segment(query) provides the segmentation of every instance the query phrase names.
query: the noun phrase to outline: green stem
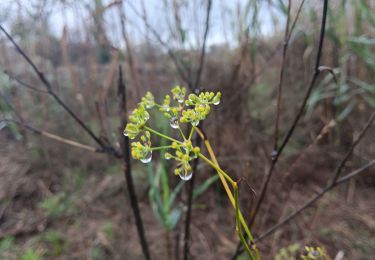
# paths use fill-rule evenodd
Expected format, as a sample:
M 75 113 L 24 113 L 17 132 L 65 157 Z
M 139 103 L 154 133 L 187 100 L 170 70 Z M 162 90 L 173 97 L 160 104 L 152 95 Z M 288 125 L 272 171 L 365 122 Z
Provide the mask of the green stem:
M 161 137 L 169 140 L 173 142 L 175 142 L 181 145 L 182 143 L 179 141 L 175 139 L 161 133 L 153 129 L 146 126 L 144 126 L 145 129 Z
M 225 182 L 226 179 L 231 184 L 233 188 L 237 187 L 237 184 L 231 179 L 229 175 L 222 170 L 220 168 L 217 164 L 216 158 L 212 152 L 212 150 L 208 142 L 208 140 L 206 144 L 208 150 L 212 153 L 211 155 L 213 159 L 216 163 L 213 162 L 206 157 L 202 154 L 197 155 L 212 167 L 220 174 L 224 177 L 222 181 L 224 181 L 223 183 L 224 187 L 226 190 L 228 197 L 236 211 L 238 210 L 238 218 L 251 242 L 253 242 L 253 237 L 247 225 L 241 212 L 237 206 L 236 208 L 236 200 L 230 191 Z M 257 249 L 255 243 L 253 246 L 253 250 L 254 250 L 256 255 L 256 259 L 260 259 L 259 253 Z M 247 240 L 242 241 L 241 239 L 241 243 L 247 242 L 245 241 Z M 245 243 L 244 246 L 245 248 Z
M 191 139 L 195 130 L 195 126 L 192 126 L 188 139 L 188 140 L 192 140 Z
M 168 145 L 166 146 L 152 147 L 149 149 L 152 151 L 161 150 L 165 149 L 169 149 L 172 148 L 172 145 Z
M 235 207 L 236 226 L 237 232 L 241 241 L 242 245 L 243 245 L 245 250 L 251 259 L 254 259 L 254 257 L 251 252 L 249 247 L 242 233 L 242 230 L 240 218 L 240 211 L 238 203 L 238 186 L 236 182 L 233 188 L 234 188 Z
M 199 153 L 198 156 L 202 159 L 217 171 L 221 173 L 231 184 L 233 187 L 235 184 L 235 183 L 230 177 L 227 173 L 226 173 L 210 160 L 201 153 Z
M 178 124 L 178 128 L 179 130 L 181 135 L 186 142 L 186 138 L 182 130 Z

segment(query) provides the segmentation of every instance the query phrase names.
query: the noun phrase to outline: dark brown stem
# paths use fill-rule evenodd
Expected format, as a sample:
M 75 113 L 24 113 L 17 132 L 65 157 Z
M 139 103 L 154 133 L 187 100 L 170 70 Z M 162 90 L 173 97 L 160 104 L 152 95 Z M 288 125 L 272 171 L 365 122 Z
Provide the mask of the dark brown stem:
M 193 161 L 192 171 L 193 169 L 193 174 L 192 178 L 188 187 L 188 194 L 187 211 L 185 220 L 184 245 L 184 260 L 188 260 L 190 256 L 189 250 L 190 248 L 190 230 L 192 214 L 192 210 L 193 194 L 195 183 L 195 177 L 197 173 L 197 168 L 199 159 L 198 158 Z M 196 136 L 195 141 L 196 146 L 201 147 L 201 139 Z
M 319 69 L 322 51 L 324 42 L 326 22 L 328 6 L 328 0 L 324 0 L 323 10 L 320 30 L 320 34 L 317 54 L 316 59 L 316 63 L 314 69 L 314 74 L 303 100 L 300 108 L 286 135 L 283 140 L 281 145 L 272 155 L 272 161 L 265 180 L 262 185 L 260 195 L 255 207 L 251 215 L 249 223 L 249 227 L 253 228 L 256 217 L 263 202 L 268 188 L 269 183 L 273 174 L 275 167 L 279 157 L 283 151 L 285 147 L 289 141 L 300 119 L 304 112 L 306 105 L 307 101 L 311 94 L 313 88 L 320 73 L 320 69 Z M 241 247 L 240 242 L 232 259 L 236 259 L 242 252 Z M 295 24 L 294 22 L 291 28 L 294 28 Z M 288 37 L 289 42 L 291 33 Z M 296 20 L 299 16 L 297 13 Z M 300 12 L 301 8 L 297 11 Z
M 272 176 L 274 169 L 279 157 L 283 151 L 285 147 L 289 141 L 300 119 L 303 114 L 308 100 L 311 94 L 313 88 L 320 73 L 319 67 L 323 46 L 325 35 L 326 18 L 327 16 L 328 0 L 324 0 L 323 12 L 321 26 L 320 34 L 319 43 L 316 60 L 315 68 L 315 72 L 305 95 L 300 108 L 294 120 L 275 155 L 273 159 L 265 181 L 262 186 L 259 198 L 250 220 L 250 227 L 252 227 L 256 218 L 258 212 L 263 202 L 266 193 L 268 188 L 268 185 Z
M 135 187 L 131 171 L 130 147 L 129 143 L 129 139 L 127 136 L 123 136 L 123 147 L 124 167 L 124 171 L 130 203 L 132 208 L 135 219 L 137 229 L 143 253 L 146 260 L 151 260 L 145 233 L 142 219 L 136 194 Z M 120 106 L 120 112 L 122 116 L 122 124 L 120 127 L 120 133 L 122 136 L 122 128 L 126 125 L 127 121 L 126 91 L 126 88 L 123 79 L 122 69 L 120 65 L 119 70 L 118 93 L 121 99 Z

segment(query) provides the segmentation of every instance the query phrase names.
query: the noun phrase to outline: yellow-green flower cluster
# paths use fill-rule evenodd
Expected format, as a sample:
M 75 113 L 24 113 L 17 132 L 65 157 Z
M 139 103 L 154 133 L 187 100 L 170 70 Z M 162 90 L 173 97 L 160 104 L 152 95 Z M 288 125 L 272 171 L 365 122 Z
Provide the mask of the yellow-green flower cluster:
M 143 127 L 146 123 L 150 117 L 148 112 L 146 110 L 144 104 L 140 103 L 137 108 L 132 111 L 132 113 L 129 117 L 129 121 L 130 121 L 126 126 L 124 131 L 124 135 L 130 137 L 128 138 L 133 139 L 137 137 L 140 132 L 141 132 Z
M 175 175 L 179 175 L 182 177 L 187 177 L 191 174 L 192 170 L 190 163 L 191 160 L 196 159 L 200 151 L 200 147 L 193 147 L 191 140 L 187 140 L 182 143 L 183 144 L 178 144 L 175 142 L 172 143 L 172 148 L 175 149 L 175 156 L 169 153 L 165 153 L 164 158 L 168 160 L 172 158 L 175 159 L 178 163 L 177 167 L 174 171 Z
M 173 96 L 173 99 L 180 103 L 183 103 L 185 99 L 186 92 L 187 92 L 186 88 L 178 86 L 174 87 L 171 91 Z
M 178 116 L 183 109 L 183 107 L 187 90 L 183 87 L 177 86 L 173 88 L 172 88 L 171 92 L 172 94 L 173 100 L 177 101 L 177 105 L 175 106 L 171 106 L 171 97 L 170 95 L 166 95 L 162 105 L 159 108 L 160 111 L 164 113 L 164 114 L 169 120 L 173 117 L 178 117 Z
M 155 105 L 154 97 L 151 92 L 147 92 L 145 96 L 141 98 L 141 103 L 146 109 L 150 109 L 154 107 Z
M 165 153 L 165 158 L 169 159 L 174 158 L 178 164 L 175 173 L 185 180 L 189 179 L 192 171 L 190 161 L 196 158 L 200 151 L 198 147 L 192 147 L 191 138 L 195 128 L 191 129 L 191 133 L 188 139 L 182 133 L 179 122 L 184 123 L 190 123 L 196 127 L 200 121 L 205 120 L 211 109 L 211 105 L 217 105 L 220 103 L 221 93 L 205 92 L 198 94 L 191 94 L 187 97 L 187 90 L 183 87 L 177 86 L 172 89 L 170 94 L 166 95 L 162 103 L 158 104 L 155 100 L 154 96 L 149 92 L 143 97 L 135 110 L 134 109 L 129 117 L 129 123 L 125 126 L 124 134 L 131 139 L 134 139 L 141 134 L 140 141 L 131 143 L 131 153 L 133 158 L 141 160 L 143 162 L 148 162 L 151 160 L 152 150 L 169 149 L 174 149 L 173 155 L 169 153 Z M 151 147 L 150 135 L 150 131 L 170 140 L 174 139 L 147 127 L 146 124 L 150 117 L 148 110 L 156 106 L 170 121 L 171 128 L 179 128 L 183 138 L 181 142 L 177 141 L 167 148 L 157 147 Z
M 141 142 L 133 142 L 131 145 L 131 153 L 133 158 L 136 159 L 143 160 L 147 160 L 150 158 L 151 154 L 151 148 L 150 133 L 149 131 L 145 131 L 145 134 L 141 136 L 140 141 Z
M 211 108 L 210 109 L 210 104 L 217 105 L 220 103 L 221 94 L 219 91 L 216 95 L 212 92 L 205 92 L 198 95 L 190 94 L 188 98 L 184 103 L 188 106 L 193 106 L 193 108 L 182 111 L 182 116 L 180 120 L 182 123 L 186 123 L 190 122 L 192 125 L 197 126 L 199 122 L 205 119 L 209 113 Z

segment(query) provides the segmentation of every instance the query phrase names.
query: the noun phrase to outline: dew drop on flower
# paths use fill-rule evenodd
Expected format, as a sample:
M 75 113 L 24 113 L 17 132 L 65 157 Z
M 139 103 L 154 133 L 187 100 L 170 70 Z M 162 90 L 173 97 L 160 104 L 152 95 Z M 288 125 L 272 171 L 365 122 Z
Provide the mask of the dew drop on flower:
M 164 156 L 166 160 L 170 160 L 171 158 L 171 154 L 167 153 L 166 152 Z
M 220 103 L 220 99 L 219 99 L 215 102 L 212 103 L 215 105 L 219 105 Z
M 169 112 L 170 111 L 170 107 L 166 105 L 163 105 L 162 107 L 164 111 Z
M 191 179 L 193 174 L 191 171 L 186 173 L 184 171 L 180 173 L 179 176 L 183 181 L 187 181 Z
M 128 133 L 125 131 L 123 131 L 123 135 L 126 136 L 128 136 Z
M 194 126 L 198 126 L 199 122 L 198 120 L 196 121 L 191 121 L 191 124 Z
M 184 95 L 182 94 L 180 94 L 177 99 L 177 100 L 179 103 L 183 103 L 184 101 Z
M 148 151 L 145 157 L 139 160 L 143 163 L 149 163 L 152 159 L 152 151 Z
M 178 118 L 176 117 L 172 117 L 170 120 L 170 126 L 175 129 L 177 129 L 179 125 L 178 122 Z

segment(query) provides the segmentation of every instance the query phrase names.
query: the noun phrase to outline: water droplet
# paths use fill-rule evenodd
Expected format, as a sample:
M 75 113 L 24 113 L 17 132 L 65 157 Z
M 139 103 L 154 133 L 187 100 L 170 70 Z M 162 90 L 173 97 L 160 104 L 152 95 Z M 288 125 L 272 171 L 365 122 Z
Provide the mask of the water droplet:
M 139 160 L 143 163 L 149 163 L 152 159 L 152 151 L 150 151 L 152 150 L 148 151 L 145 157 Z
M 170 111 L 170 107 L 167 105 L 163 105 L 162 107 L 164 111 L 169 112 Z
M 198 126 L 199 122 L 200 121 L 191 121 L 191 124 L 194 126 Z
M 276 150 L 273 150 L 271 153 L 271 158 L 273 161 L 276 160 L 278 153 Z
M 126 136 L 128 136 L 128 133 L 125 131 L 123 131 L 123 135 Z
M 170 120 L 170 126 L 175 129 L 177 129 L 179 126 L 178 122 L 178 118 L 176 117 L 172 117 Z
M 193 174 L 190 170 L 190 172 L 186 172 L 184 171 L 180 173 L 179 176 L 183 181 L 187 181 L 191 179 Z
M 167 153 L 166 152 L 164 156 L 166 160 L 170 160 L 172 156 L 170 155 L 172 154 Z
M 184 101 L 184 96 L 185 95 L 181 94 L 177 97 L 177 101 L 180 103 L 183 103 Z
M 215 102 L 212 103 L 215 105 L 219 105 L 220 103 L 220 99 L 219 99 Z

